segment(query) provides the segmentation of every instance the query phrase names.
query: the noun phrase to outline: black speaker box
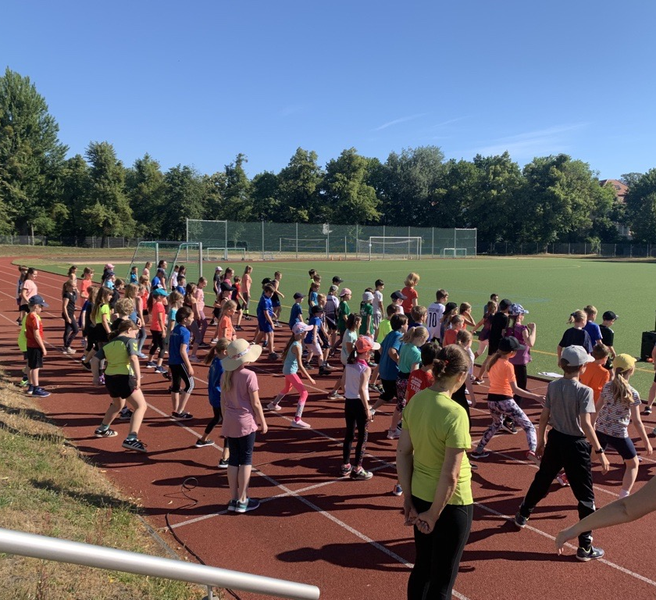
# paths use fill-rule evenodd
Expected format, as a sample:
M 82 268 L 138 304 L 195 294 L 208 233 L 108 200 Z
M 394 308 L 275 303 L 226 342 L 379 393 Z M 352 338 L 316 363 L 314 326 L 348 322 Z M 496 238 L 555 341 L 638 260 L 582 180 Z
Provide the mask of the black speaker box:
M 651 358 L 653 349 L 656 342 L 656 331 L 642 332 L 642 338 L 640 356 L 640 360 L 645 361 Z

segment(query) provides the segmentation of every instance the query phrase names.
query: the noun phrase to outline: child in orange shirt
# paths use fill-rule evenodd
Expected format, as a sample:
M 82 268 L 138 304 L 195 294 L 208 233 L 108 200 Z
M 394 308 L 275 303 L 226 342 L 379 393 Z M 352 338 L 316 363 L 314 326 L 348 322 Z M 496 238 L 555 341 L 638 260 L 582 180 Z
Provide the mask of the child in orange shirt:
M 579 381 L 593 390 L 594 401 L 598 413 L 600 406 L 597 406 L 603 387 L 611 379 L 611 374 L 609 370 L 604 368 L 611 350 L 602 343 L 597 343 L 592 350 L 591 354 L 595 361 L 594 363 L 588 363 L 586 370 L 579 376 Z
M 447 346 L 456 343 L 457 334 L 461 330 L 465 329 L 466 325 L 464 317 L 461 315 L 454 315 L 451 320 L 451 328 L 445 331 L 443 341 L 445 346 Z
M 504 417 L 511 417 L 514 423 L 524 429 L 529 449 L 526 455 L 527 459 L 539 464 L 535 454 L 537 443 L 536 432 L 534 426 L 512 397 L 516 394 L 543 403 L 545 398 L 518 387 L 516 381 L 514 367 L 508 360 L 519 350 L 524 347 L 513 337 L 505 337 L 500 340 L 498 350 L 491 358 L 488 369 L 488 375 L 490 384 L 488 396 L 488 408 L 492 418 L 492 422 L 481 439 L 476 449 L 470 456 L 474 459 L 486 458 L 490 454 L 484 451 L 486 445 L 501 427 Z
M 221 310 L 217 327 L 217 333 L 216 338 L 220 339 L 223 338 L 227 338 L 230 342 L 237 338 L 233 325 L 232 318 L 236 311 L 237 303 L 232 300 L 227 300 L 224 304 Z

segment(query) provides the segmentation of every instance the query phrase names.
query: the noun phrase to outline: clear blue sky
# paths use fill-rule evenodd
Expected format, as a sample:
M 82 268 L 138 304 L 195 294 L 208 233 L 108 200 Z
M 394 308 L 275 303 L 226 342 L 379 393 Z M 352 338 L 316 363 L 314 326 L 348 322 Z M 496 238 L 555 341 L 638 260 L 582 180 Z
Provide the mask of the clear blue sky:
M 604 178 L 615 178 L 626 172 L 644 172 L 656 166 L 655 3 L 641 0 L 552 1 L 502 0 L 400 2 L 396 0 L 253 1 L 243 0 L 94 2 L 33 0 L 3 3 L 0 64 L 32 79 L 60 126 L 60 140 L 70 147 L 69 155 L 83 152 L 90 141 L 109 141 L 127 166 L 148 151 L 166 169 L 179 163 L 209 174 L 220 170 L 240 152 L 248 155 L 248 174 L 283 169 L 298 146 L 318 152 L 321 165 L 353 146 L 362 154 L 385 159 L 391 151 L 427 145 L 441 146 L 447 158 L 465 159 L 507 151 L 521 166 L 535 157 L 563 152 L 586 162 Z

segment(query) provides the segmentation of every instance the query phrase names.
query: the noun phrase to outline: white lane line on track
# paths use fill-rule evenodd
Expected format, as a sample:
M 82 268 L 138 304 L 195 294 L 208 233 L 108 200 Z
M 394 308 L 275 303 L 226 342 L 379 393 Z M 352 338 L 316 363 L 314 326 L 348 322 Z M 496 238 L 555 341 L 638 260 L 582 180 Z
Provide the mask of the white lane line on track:
M 264 500 L 263 502 L 286 497 L 294 497 L 323 516 L 349 532 L 410 569 L 413 565 L 389 549 L 312 503 L 300 494 L 321 487 L 333 484 L 344 478 L 340 478 L 293 491 L 258 469 L 254 469 L 255 473 L 268 481 L 275 487 L 281 489 L 283 493 Z M 656 587 L 656 582 L 633 571 L 602 558 L 599 562 L 648 584 Z M 176 529 L 187 525 L 225 514 L 227 510 L 196 518 L 171 526 Z M 512 518 L 489 507 L 481 502 L 474 504 L 487 512 L 508 520 L 512 520 Z M 529 530 L 551 540 L 555 540 L 554 536 L 531 526 L 526 526 Z M 371 455 L 366 455 L 382 463 L 379 467 L 375 467 L 372 471 L 395 465 Z M 171 421 L 200 439 L 201 435 L 173 419 Z M 494 453 L 520 464 L 530 464 L 500 452 Z M 312 429 L 314 432 L 331 441 L 336 442 L 340 441 L 320 431 Z M 155 412 L 163 416 L 170 416 L 159 409 L 149 404 L 148 406 Z M 453 595 L 460 600 L 470 600 L 466 597 L 454 590 Z M 595 485 L 596 490 L 615 496 L 616 494 Z M 16 323 L 4 315 L 0 315 L 14 325 Z M 307 386 L 323 393 L 326 391 L 311 386 Z M 291 421 L 291 418 L 280 416 L 285 419 Z M 566 545 L 571 548 L 577 548 L 570 544 Z M 207 382 L 197 377 L 203 384 Z M 4 292 L 0 292 L 4 295 L 13 298 Z M 474 409 L 484 413 L 483 409 Z M 214 445 L 216 449 L 221 449 Z

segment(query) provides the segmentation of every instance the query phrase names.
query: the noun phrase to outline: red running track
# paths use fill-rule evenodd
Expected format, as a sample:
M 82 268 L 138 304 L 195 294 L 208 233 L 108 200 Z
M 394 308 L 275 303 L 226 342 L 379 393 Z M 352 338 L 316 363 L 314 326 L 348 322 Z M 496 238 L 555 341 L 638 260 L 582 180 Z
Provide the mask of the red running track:
M 93 387 L 90 375 L 79 366 L 77 358 L 61 355 L 61 277 L 41 272 L 38 277 L 39 292 L 51 306 L 42 313 L 49 350 L 41 376 L 42 384 L 53 394 L 39 403 L 45 413 L 64 430 L 66 436 L 142 508 L 149 521 L 174 548 L 179 546 L 167 529 L 166 517 L 185 546 L 208 564 L 318 585 L 327 600 L 403 598 L 414 551 L 411 529 L 403 526 L 402 499 L 390 494 L 395 481 L 395 445 L 384 437 L 392 414 L 378 414 L 371 427 L 365 466 L 376 474 L 371 481 L 355 482 L 339 477 L 343 423 L 341 402 L 327 400 L 326 393 L 336 377 L 320 378 L 311 389 L 304 416 L 312 430 L 290 429 L 295 407 L 295 396 L 284 400 L 282 413 L 266 413 L 270 431 L 257 439 L 250 495 L 264 500 L 260 509 L 242 516 L 224 511 L 229 497 L 225 472 L 217 468 L 219 447 L 194 448 L 212 414 L 206 396 L 207 367 L 197 367 L 197 385 L 188 408 L 197 417 L 185 424 L 171 420 L 167 381 L 144 368 L 143 390 L 150 407 L 140 434 L 150 452 L 146 455 L 123 451 L 120 444 L 129 425 L 116 421 L 119 437 L 99 440 L 92 435 L 109 403 L 103 387 Z M 455 598 L 475 600 L 590 597 L 607 600 L 630 595 L 633 600 L 656 598 L 656 559 L 653 552 L 656 515 L 649 515 L 639 522 L 595 533 L 595 544 L 606 549 L 606 559 L 590 563 L 576 562 L 573 547 L 562 557 L 555 555 L 553 535 L 576 518 L 575 501 L 570 490 L 554 485 L 549 496 L 538 507 L 525 530 L 519 531 L 510 522 L 537 469 L 522 459 L 527 445 L 522 432 L 514 436 L 499 433 L 488 446 L 492 453 L 474 474 L 473 487 L 476 504 L 473 527 L 456 584 Z M 15 381 L 22 365 L 15 341 L 17 334 L 14 292 L 17 272 L 10 259 L 0 259 L 0 360 Z M 604 478 L 596 467 L 594 477 L 598 506 L 616 500 L 624 467 L 619 457 L 611 454 L 612 471 Z M 261 361 L 255 365 L 265 406 L 282 385 L 281 365 Z M 477 389 L 478 406 L 472 410 L 472 438 L 477 441 L 489 422 L 482 386 Z M 640 469 L 637 487 L 654 474 L 654 460 L 645 456 Z M 183 495 L 180 487 L 189 476 L 197 479 L 197 487 Z M 527 413 L 536 424 L 540 407 L 529 402 Z M 530 389 L 541 392 L 547 384 L 532 379 Z M 253 322 L 246 322 L 245 337 L 253 336 Z M 654 427 L 654 417 L 645 419 L 649 430 Z M 239 593 L 240 598 L 257 597 Z

